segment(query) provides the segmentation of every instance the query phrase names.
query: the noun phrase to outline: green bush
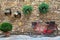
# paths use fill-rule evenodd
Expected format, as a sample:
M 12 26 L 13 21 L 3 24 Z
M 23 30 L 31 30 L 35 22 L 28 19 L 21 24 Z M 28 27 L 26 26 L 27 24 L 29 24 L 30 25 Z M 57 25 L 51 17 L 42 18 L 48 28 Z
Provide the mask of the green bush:
M 3 22 L 0 26 L 0 30 L 4 32 L 7 32 L 12 30 L 12 24 L 11 24 L 7 22 Z
M 48 12 L 49 6 L 49 5 L 43 2 L 43 3 L 40 4 L 38 8 L 40 13 L 45 14 Z
M 33 8 L 31 5 L 24 5 L 23 8 L 23 10 L 22 10 L 24 14 L 25 15 L 30 14 L 32 12 Z

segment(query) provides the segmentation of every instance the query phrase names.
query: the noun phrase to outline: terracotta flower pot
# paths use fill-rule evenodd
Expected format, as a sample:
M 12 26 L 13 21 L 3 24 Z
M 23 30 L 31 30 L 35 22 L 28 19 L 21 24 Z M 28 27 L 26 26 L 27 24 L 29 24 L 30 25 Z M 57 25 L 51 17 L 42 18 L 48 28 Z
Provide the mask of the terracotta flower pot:
M 10 32 L 4 32 L 4 36 L 7 37 L 11 36 L 10 35 Z

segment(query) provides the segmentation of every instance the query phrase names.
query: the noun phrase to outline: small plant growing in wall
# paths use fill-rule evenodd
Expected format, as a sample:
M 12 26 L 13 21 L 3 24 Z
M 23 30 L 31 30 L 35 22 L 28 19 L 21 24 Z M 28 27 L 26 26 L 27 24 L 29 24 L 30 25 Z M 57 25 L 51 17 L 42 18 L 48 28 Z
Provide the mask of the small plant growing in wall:
M 30 15 L 32 13 L 33 7 L 30 5 L 25 5 L 23 6 L 23 10 L 22 10 L 24 15 L 27 16 L 25 15 Z
M 7 22 L 3 22 L 0 26 L 0 30 L 4 33 L 6 37 L 10 35 L 10 31 L 11 31 L 13 26 L 12 25 L 12 24 Z
M 38 8 L 40 13 L 45 14 L 48 12 L 49 6 L 47 3 L 44 2 L 40 4 Z

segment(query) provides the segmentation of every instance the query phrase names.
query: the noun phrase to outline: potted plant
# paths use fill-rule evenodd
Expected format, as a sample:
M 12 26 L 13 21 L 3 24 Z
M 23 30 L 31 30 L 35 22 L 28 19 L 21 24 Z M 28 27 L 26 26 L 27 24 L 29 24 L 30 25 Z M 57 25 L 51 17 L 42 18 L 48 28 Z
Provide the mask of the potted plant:
M 17 18 L 21 18 L 21 12 L 17 11 L 14 13 L 14 17 Z
M 44 2 L 40 4 L 38 8 L 40 13 L 45 14 L 48 12 L 49 6 L 47 3 Z
M 23 6 L 23 10 L 22 10 L 24 15 L 27 16 L 31 15 L 31 13 L 33 9 L 34 8 L 30 5 L 25 5 Z
M 7 15 L 7 16 L 12 14 L 11 10 L 12 9 L 9 8 L 5 9 L 5 13 L 4 11 L 5 15 Z
M 7 22 L 3 22 L 0 26 L 0 30 L 3 32 L 6 37 L 10 35 L 10 31 L 12 30 L 12 24 L 11 24 Z

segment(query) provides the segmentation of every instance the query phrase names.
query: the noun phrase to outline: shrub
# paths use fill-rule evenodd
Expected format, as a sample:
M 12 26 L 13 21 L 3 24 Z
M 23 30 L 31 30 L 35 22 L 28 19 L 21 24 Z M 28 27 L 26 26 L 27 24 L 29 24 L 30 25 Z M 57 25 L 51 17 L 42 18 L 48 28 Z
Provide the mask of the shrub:
M 11 24 L 7 22 L 3 22 L 0 26 L 0 30 L 4 32 L 7 32 L 12 30 L 12 24 Z

